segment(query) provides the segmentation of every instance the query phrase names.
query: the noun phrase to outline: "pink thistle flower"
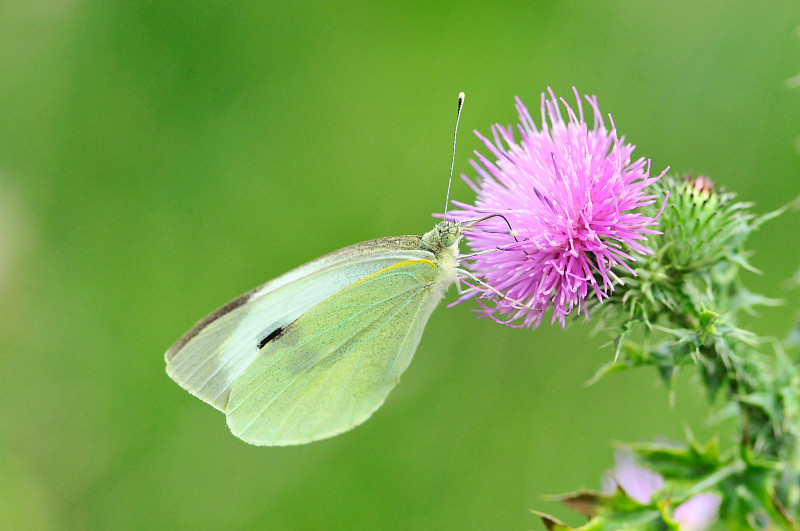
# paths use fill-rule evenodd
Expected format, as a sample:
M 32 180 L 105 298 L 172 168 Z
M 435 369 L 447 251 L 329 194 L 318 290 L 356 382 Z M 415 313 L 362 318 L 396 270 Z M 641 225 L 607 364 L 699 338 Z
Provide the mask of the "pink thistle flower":
M 615 467 L 613 471 L 608 473 L 602 478 L 603 492 L 608 495 L 612 495 L 620 488 L 627 496 L 642 505 L 649 505 L 653 503 L 653 496 L 664 488 L 665 482 L 664 478 L 658 473 L 642 466 L 636 462 L 630 450 L 624 449 L 618 451 L 615 455 Z M 672 519 L 679 524 L 682 531 L 703 531 L 716 522 L 721 502 L 721 496 L 715 493 L 701 493 L 691 497 L 676 507 L 673 512 Z
M 629 497 L 643 505 L 647 505 L 651 503 L 653 495 L 664 487 L 664 478 L 659 474 L 636 463 L 631 452 L 627 450 L 619 450 L 615 456 L 615 470 L 603 477 L 603 493 L 612 494 L 619 488 Z
M 718 494 L 712 493 L 700 493 L 688 499 L 688 500 L 676 507 L 673 513 L 673 520 L 679 524 L 681 531 L 703 531 L 715 523 L 718 518 L 718 514 L 721 503 L 721 498 Z
M 585 122 L 580 97 L 576 89 L 577 115 L 563 99 L 558 100 L 550 89 L 549 100 L 543 92 L 541 99 L 541 130 L 537 127 L 522 102 L 517 97 L 521 141 L 517 144 L 511 127 L 493 126 L 493 142 L 475 132 L 497 161 L 493 162 L 476 151 L 478 162 L 470 161 L 480 177 L 476 183 L 461 175 L 478 195 L 474 205 L 453 201 L 459 209 L 446 215 L 462 222 L 493 214 L 503 215 L 480 222 L 464 234 L 472 251 L 499 250 L 471 258 L 470 270 L 488 285 L 503 292 L 507 298 L 496 298 L 492 307 L 480 300 L 495 294 L 484 286 L 465 283 L 470 289 L 457 302 L 477 296 L 483 314 L 510 326 L 538 326 L 545 310 L 552 305 L 552 322 L 557 320 L 564 326 L 566 316 L 574 309 L 588 317 L 585 299 L 592 292 L 601 303 L 619 280 L 612 268 L 620 266 L 633 274 L 629 262 L 636 261 L 629 251 L 645 254 L 652 253 L 644 244 L 658 216 L 649 217 L 637 210 L 654 202 L 657 196 L 647 195 L 646 189 L 663 175 L 649 177 L 650 163 L 643 158 L 630 162 L 634 147 L 618 137 L 611 117 L 611 131 L 607 131 L 595 97 L 586 97 L 594 116 L 592 129 Z M 560 104 L 564 104 L 567 120 L 563 118 Z M 504 314 L 508 317 L 502 322 L 496 314 Z

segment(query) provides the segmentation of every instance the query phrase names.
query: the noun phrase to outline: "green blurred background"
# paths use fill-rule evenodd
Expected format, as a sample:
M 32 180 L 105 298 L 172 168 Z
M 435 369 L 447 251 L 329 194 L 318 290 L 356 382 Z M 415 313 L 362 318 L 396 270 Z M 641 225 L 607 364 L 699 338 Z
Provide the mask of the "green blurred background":
M 121 2 L 33 0 L 0 4 L 0 522 L 3 528 L 540 529 L 531 507 L 581 522 L 542 495 L 598 486 L 600 474 L 612 464 L 613 442 L 682 436 L 687 425 L 703 439 L 719 431 L 705 422 L 709 409 L 687 373 L 680 380 L 674 406 L 651 370 L 616 374 L 589 388 L 582 385 L 613 353 L 590 323 L 519 331 L 474 318 L 468 305 L 436 310 L 405 379 L 368 423 L 340 437 L 301 447 L 259 449 L 230 435 L 222 414 L 181 390 L 164 373 L 163 352 L 198 319 L 233 297 L 316 256 L 357 241 L 398 234 L 422 234 L 444 204 L 457 92 L 467 92 L 455 172 L 473 174 L 467 159 L 480 144 L 469 131 L 516 120 L 512 98 L 519 94 L 538 115 L 539 93 L 548 86 L 569 99 L 571 86 L 598 96 L 601 107 L 658 173 L 663 168 L 706 173 L 766 213 L 799 193 L 800 93 L 786 81 L 800 73 L 800 3 L 662 2 L 365 3 L 279 2 Z M 798 213 L 788 213 L 753 237 L 754 262 L 765 274 L 747 276 L 754 289 L 787 299 L 788 307 L 764 310 L 752 324 L 761 334 L 783 335 L 796 319 L 798 296 L 783 283 L 799 267 Z M 456 179 L 452 197 L 469 201 L 474 196 Z

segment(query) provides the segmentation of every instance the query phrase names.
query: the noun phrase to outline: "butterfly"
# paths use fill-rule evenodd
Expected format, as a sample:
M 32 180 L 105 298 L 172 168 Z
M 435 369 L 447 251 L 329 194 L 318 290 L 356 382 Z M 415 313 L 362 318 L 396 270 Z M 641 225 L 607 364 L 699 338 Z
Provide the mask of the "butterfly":
M 442 221 L 425 235 L 380 238 L 346 247 L 303 265 L 236 298 L 201 320 L 165 353 L 168 375 L 186 390 L 225 413 L 232 434 L 255 445 L 296 445 L 334 436 L 361 424 L 379 408 L 411 362 L 429 316 L 458 276 L 458 244 L 462 237 L 461 225 L 453 221 Z

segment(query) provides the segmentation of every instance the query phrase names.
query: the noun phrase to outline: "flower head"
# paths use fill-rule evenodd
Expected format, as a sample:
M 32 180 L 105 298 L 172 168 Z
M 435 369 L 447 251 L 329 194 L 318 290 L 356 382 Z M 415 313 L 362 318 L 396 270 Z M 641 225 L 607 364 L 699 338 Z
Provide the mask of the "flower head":
M 682 531 L 703 531 L 712 525 L 718 518 L 719 509 L 722 501 L 720 496 L 715 493 L 700 493 L 688 499 L 688 500 L 676 507 L 673 513 L 673 520 L 679 524 Z
M 611 494 L 618 489 L 622 490 L 627 496 L 641 504 L 645 505 L 650 504 L 654 494 L 664 487 L 664 478 L 659 474 L 638 464 L 629 450 L 619 450 L 615 456 L 615 470 L 603 477 L 603 491 L 607 494 Z
M 656 201 L 645 189 L 661 177 L 649 177 L 649 162 L 642 158 L 630 162 L 634 147 L 618 137 L 611 120 L 611 131 L 607 130 L 595 97 L 586 97 L 595 117 L 591 130 L 584 120 L 583 106 L 576 90 L 577 114 L 563 99 L 559 100 L 550 90 L 548 99 L 544 93 L 541 99 L 541 129 L 537 127 L 524 105 L 517 99 L 520 141 L 516 142 L 512 128 L 494 125 L 492 141 L 476 133 L 496 160 L 492 161 L 478 152 L 472 164 L 479 176 L 476 184 L 463 176 L 477 195 L 474 205 L 454 201 L 459 209 L 446 215 L 460 221 L 474 220 L 492 214 L 499 215 L 476 224 L 464 237 L 473 251 L 498 250 L 473 257 L 469 268 L 482 281 L 505 294 L 505 298 L 496 298 L 494 306 L 486 306 L 480 299 L 493 296 L 494 292 L 477 283 L 460 302 L 478 294 L 483 314 L 499 320 L 498 314 L 506 314 L 505 324 L 538 325 L 545 310 L 552 306 L 552 320 L 563 324 L 573 309 L 586 314 L 585 297 L 591 293 L 601 301 L 607 297 L 617 279 L 612 268 L 620 266 L 632 272 L 628 263 L 635 260 L 630 251 L 643 254 L 651 252 L 643 244 L 656 220 L 637 210 Z M 566 112 L 566 121 L 562 113 L 562 104 Z
M 668 492 L 664 494 L 665 481 L 662 475 L 637 463 L 630 450 L 622 449 L 615 454 L 615 469 L 603 477 L 603 492 L 609 496 L 619 489 L 628 497 L 642 505 L 647 505 L 660 502 L 658 496 L 654 501 L 654 496 L 662 490 L 662 495 L 669 496 Z M 680 525 L 680 529 L 687 531 L 702 531 L 708 528 L 717 520 L 721 501 L 720 494 L 705 492 L 690 497 L 675 508 L 670 518 Z

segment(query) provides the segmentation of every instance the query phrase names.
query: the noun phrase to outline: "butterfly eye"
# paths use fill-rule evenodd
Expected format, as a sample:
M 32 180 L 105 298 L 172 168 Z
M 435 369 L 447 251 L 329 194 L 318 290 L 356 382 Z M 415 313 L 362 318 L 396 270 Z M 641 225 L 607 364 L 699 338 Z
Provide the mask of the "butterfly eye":
M 446 232 L 441 234 L 441 242 L 444 247 L 450 247 L 455 244 L 456 240 L 456 235 L 450 232 Z

